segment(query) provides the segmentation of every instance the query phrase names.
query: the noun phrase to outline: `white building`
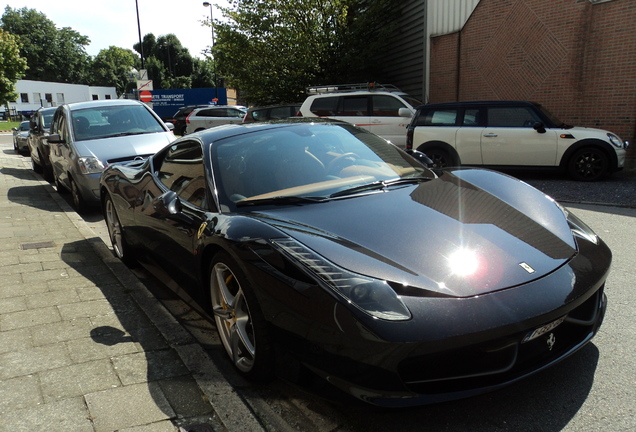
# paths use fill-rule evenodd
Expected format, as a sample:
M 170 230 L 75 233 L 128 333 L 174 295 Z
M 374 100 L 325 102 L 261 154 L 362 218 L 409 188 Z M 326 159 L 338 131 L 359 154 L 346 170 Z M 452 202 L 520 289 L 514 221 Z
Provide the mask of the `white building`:
M 9 107 L 12 114 L 20 114 L 29 115 L 40 107 L 53 107 L 68 103 L 93 100 L 112 99 L 116 99 L 117 95 L 115 87 L 94 87 L 86 85 L 61 83 L 24 80 L 19 80 L 14 87 L 17 94 L 17 100 L 13 102 L 9 102 Z

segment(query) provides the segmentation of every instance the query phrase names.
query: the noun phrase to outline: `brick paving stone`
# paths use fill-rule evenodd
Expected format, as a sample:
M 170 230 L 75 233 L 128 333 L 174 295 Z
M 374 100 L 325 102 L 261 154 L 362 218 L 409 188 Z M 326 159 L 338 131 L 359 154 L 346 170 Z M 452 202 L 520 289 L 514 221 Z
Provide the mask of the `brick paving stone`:
M 45 346 L 32 348 L 27 350 L 13 351 L 2 354 L 0 354 L 0 380 L 31 374 L 64 366 L 70 365 L 72 362 L 69 352 L 65 345 L 61 344 L 54 344 Z
M 57 307 L 52 306 L 49 307 L 27 310 L 4 314 L 0 315 L 0 331 L 12 330 L 14 329 L 33 326 L 61 321 L 61 317 Z
M 41 346 L 56 343 L 85 338 L 90 335 L 91 331 L 94 327 L 89 318 L 85 317 L 81 317 L 76 319 L 67 320 L 29 328 L 31 336 L 31 340 L 34 346 Z
M 144 383 L 92 393 L 85 396 L 87 404 L 93 423 L 96 432 L 110 432 L 129 427 L 137 426 L 169 419 L 176 416 L 157 383 Z
M 96 432 L 93 428 L 89 413 L 82 397 L 64 399 L 53 403 L 43 404 L 30 408 L 14 410 L 0 415 L 0 432 L 38 432 L 42 431 L 51 432 Z
M 59 368 L 42 372 L 39 374 L 44 402 L 49 403 L 55 400 L 83 395 L 122 386 L 122 384 L 109 358 L 82 363 L 74 364 Z M 70 381 L 69 377 L 74 377 Z
M 40 390 L 40 383 L 37 375 L 26 375 L 10 379 L 0 381 L 0 415 L 13 410 L 36 406 L 44 402 Z

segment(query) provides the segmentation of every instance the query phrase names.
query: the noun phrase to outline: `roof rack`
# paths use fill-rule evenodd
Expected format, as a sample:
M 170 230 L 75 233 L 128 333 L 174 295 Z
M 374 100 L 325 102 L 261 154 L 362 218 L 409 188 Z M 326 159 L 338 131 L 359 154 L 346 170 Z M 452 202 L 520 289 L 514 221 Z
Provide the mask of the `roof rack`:
M 313 86 L 306 89 L 308 95 L 314 95 L 326 93 L 361 91 L 371 91 L 375 90 L 384 91 L 389 91 L 393 92 L 402 90 L 391 84 L 382 84 L 375 82 L 364 82 L 366 83 L 345 84 L 329 85 Z

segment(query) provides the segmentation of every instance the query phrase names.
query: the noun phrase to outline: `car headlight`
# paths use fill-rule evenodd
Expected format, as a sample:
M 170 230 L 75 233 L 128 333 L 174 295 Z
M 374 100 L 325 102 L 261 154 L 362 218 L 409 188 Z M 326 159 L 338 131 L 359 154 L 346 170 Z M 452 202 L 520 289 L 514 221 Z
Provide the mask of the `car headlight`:
M 624 144 L 622 140 L 617 136 L 613 134 L 609 133 L 607 133 L 608 138 L 611 144 L 612 143 L 615 147 L 619 148 L 623 148 L 624 146 Z
M 582 238 L 594 244 L 598 244 L 598 237 L 591 228 L 576 216 L 561 205 L 558 202 L 554 201 L 557 206 L 563 213 L 566 218 L 572 234 L 576 237 Z
M 272 240 L 273 246 L 282 251 L 299 263 L 322 281 L 328 287 L 351 304 L 373 317 L 377 319 L 396 321 L 407 320 L 411 318 L 410 312 L 394 290 L 384 281 L 354 273 L 339 267 L 292 239 L 288 238 Z
M 95 157 L 80 157 L 78 160 L 79 169 L 82 174 L 86 174 L 101 173 L 105 168 L 101 161 Z

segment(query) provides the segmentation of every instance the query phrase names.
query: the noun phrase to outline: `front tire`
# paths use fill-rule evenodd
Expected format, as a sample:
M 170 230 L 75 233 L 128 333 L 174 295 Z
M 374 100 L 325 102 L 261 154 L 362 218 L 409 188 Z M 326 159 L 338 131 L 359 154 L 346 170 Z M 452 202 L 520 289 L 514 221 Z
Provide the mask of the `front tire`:
M 71 194 L 73 206 L 77 213 L 83 213 L 87 210 L 87 206 L 85 201 L 81 194 L 81 192 L 74 179 L 70 178 Z
M 273 348 L 267 323 L 264 318 L 252 289 L 237 263 L 224 251 L 215 256 L 210 265 L 210 275 L 209 280 L 212 311 L 218 332 L 226 352 L 237 370 L 248 379 L 261 381 L 273 378 L 274 362 Z
M 591 147 L 578 150 L 573 154 L 568 163 L 568 172 L 573 179 L 579 181 L 596 181 L 601 179 L 607 175 L 609 171 L 609 159 L 605 152 L 600 149 Z

